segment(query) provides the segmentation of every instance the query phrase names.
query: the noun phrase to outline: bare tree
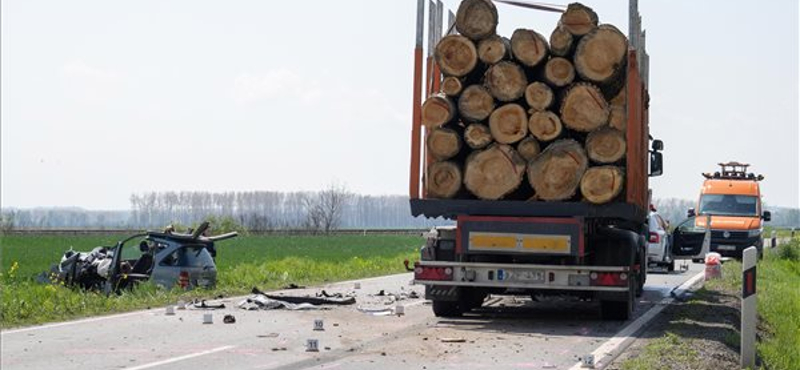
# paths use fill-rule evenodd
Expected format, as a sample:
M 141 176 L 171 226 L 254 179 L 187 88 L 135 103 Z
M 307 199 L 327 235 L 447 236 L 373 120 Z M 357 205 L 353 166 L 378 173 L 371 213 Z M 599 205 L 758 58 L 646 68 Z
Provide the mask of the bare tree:
M 7 212 L 0 212 L 0 234 L 7 234 L 15 229 L 16 223 L 15 225 L 16 217 L 16 211 L 12 210 Z
M 346 204 L 352 196 L 352 195 L 344 185 L 337 183 L 331 183 L 327 188 L 316 193 L 308 195 L 304 199 L 304 203 L 306 214 L 305 226 L 309 228 L 327 233 L 339 227 L 342 219 L 342 215 Z

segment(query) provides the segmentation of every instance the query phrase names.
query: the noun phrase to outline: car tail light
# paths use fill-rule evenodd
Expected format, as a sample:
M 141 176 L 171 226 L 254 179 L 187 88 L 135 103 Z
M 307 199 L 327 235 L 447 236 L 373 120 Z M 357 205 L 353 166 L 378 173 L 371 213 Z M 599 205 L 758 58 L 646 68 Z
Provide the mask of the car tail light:
M 591 272 L 590 275 L 590 281 L 592 286 L 627 286 L 628 282 L 628 274 L 624 272 Z
M 451 267 L 443 267 L 423 266 L 417 265 L 414 270 L 415 280 L 435 280 L 446 281 L 453 280 L 453 271 Z
M 660 241 L 660 236 L 655 232 L 650 232 L 649 235 L 649 243 L 659 243 Z
M 186 271 L 181 271 L 179 274 L 179 278 L 178 283 L 179 281 L 179 286 L 184 289 L 187 289 L 189 285 L 189 273 Z

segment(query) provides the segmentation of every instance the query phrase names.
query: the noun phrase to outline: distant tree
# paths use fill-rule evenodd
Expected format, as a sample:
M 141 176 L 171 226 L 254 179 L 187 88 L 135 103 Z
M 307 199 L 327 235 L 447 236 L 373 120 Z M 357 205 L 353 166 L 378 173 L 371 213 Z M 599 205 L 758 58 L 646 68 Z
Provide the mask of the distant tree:
M 16 211 L 12 210 L 11 211 L 5 212 L 0 213 L 0 234 L 4 235 L 14 230 L 16 226 L 15 221 L 16 223 Z
M 340 226 L 344 209 L 352 195 L 344 185 L 336 183 L 331 183 L 327 188 L 316 193 L 308 195 L 304 200 L 304 204 L 306 213 L 306 227 L 312 229 L 328 233 Z

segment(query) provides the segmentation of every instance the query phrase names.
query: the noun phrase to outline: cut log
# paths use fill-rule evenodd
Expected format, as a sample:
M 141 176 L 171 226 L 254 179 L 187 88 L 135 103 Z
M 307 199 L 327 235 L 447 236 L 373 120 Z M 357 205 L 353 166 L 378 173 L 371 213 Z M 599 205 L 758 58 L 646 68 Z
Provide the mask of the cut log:
M 626 36 L 613 26 L 604 24 L 585 36 L 581 38 L 577 46 L 574 57 L 574 65 L 577 73 L 584 80 L 600 85 L 610 85 L 616 83 L 624 76 L 628 46 Z
M 604 204 L 610 202 L 620 194 L 624 185 L 624 173 L 619 167 L 613 166 L 590 167 L 582 177 L 580 186 L 581 192 L 586 201 L 596 204 Z
M 521 183 L 525 172 L 526 162 L 510 145 L 494 144 L 485 149 L 474 153 L 467 158 L 464 176 L 464 183 L 467 189 L 479 198 L 489 200 L 498 200 L 517 189 Z
M 560 112 L 561 120 L 566 127 L 581 132 L 589 132 L 607 124 L 609 119 L 610 109 L 602 93 L 596 86 L 586 83 L 575 83 L 567 91 L 562 101 Z
M 586 142 L 586 150 L 589 158 L 596 162 L 605 164 L 614 163 L 618 161 L 624 157 L 627 149 L 625 136 L 623 132 L 613 128 L 606 127 L 592 132 L 588 135 Z
M 423 103 L 421 111 L 421 120 L 422 124 L 432 129 L 433 128 L 439 127 L 451 121 L 455 116 L 456 110 L 452 101 L 442 94 L 437 94 L 429 98 Z
M 431 131 L 428 135 L 426 143 L 428 151 L 436 160 L 446 160 L 452 158 L 460 152 L 461 148 L 461 139 L 459 134 L 454 130 L 446 128 L 438 128 Z
M 444 78 L 441 85 L 441 89 L 443 93 L 449 97 L 454 97 L 460 94 L 463 89 L 463 83 L 460 78 L 455 77 L 451 76 L 447 76 L 449 77 Z
M 479 59 L 484 63 L 490 65 L 497 63 L 505 59 L 510 59 L 511 55 L 511 50 L 510 41 L 507 39 L 497 35 L 492 35 L 480 41 L 477 47 Z
M 447 160 L 442 162 L 435 162 L 430 165 L 428 169 L 427 190 L 427 196 L 434 198 L 451 198 L 455 196 L 461 188 L 462 184 L 462 173 L 460 168 L 454 163 Z
M 550 51 L 552 55 L 562 57 L 570 57 L 574 49 L 574 36 L 564 27 L 560 25 L 552 32 L 550 39 Z
M 541 34 L 529 29 L 516 29 L 512 35 L 511 42 L 512 55 L 523 65 L 529 67 L 535 67 L 544 61 L 547 57 L 549 53 L 549 49 L 547 41 Z
M 541 111 L 532 113 L 529 120 L 528 127 L 531 134 L 537 139 L 544 142 L 551 141 L 561 136 L 563 130 L 563 126 L 558 116 L 554 113 L 550 111 Z
M 461 77 L 466 75 L 474 69 L 478 61 L 477 49 L 471 40 L 461 35 L 447 35 L 436 45 L 434 56 L 443 74 L 450 76 Z
M 528 136 L 522 140 L 517 144 L 517 150 L 520 155 L 524 158 L 527 163 L 534 159 L 540 154 L 541 150 L 539 142 L 532 136 Z
M 498 108 L 490 115 L 489 122 L 490 131 L 495 141 L 504 144 L 512 144 L 518 142 L 528 134 L 528 118 L 524 108 L 517 104 L 511 103 Z
M 465 0 L 460 3 L 457 11 L 455 25 L 456 23 L 456 30 L 461 34 L 473 40 L 477 41 L 495 34 L 498 23 L 498 16 L 497 9 L 491 0 Z
M 609 126 L 620 131 L 625 132 L 627 131 L 627 112 L 624 106 L 615 105 L 611 105 L 610 108 L 609 122 Z
M 484 77 L 484 84 L 493 97 L 502 102 L 508 102 L 520 99 L 524 94 L 525 90 L 528 85 L 527 78 L 522 68 L 518 64 L 508 61 L 504 61 L 493 65 L 488 69 Z
M 528 179 L 535 192 L 537 198 L 546 201 L 556 201 L 569 199 L 573 197 L 588 166 L 588 160 L 582 146 L 574 140 L 568 139 L 555 142 L 550 145 L 535 159 L 528 165 Z
M 598 16 L 594 10 L 579 3 L 571 3 L 561 17 L 559 23 L 559 25 L 565 28 L 570 33 L 575 36 L 579 37 L 587 34 L 593 30 L 598 26 Z
M 482 124 L 474 123 L 467 126 L 464 133 L 464 141 L 470 148 L 475 149 L 483 149 L 494 141 L 488 126 Z
M 549 108 L 554 103 L 554 94 L 551 88 L 541 82 L 534 82 L 527 86 L 525 93 L 525 100 L 530 108 L 535 111 L 543 111 Z
M 462 119 L 471 122 L 477 122 L 486 120 L 495 108 L 495 103 L 494 99 L 487 89 L 481 85 L 469 85 L 462 93 L 458 101 L 458 109 Z
M 545 64 L 544 75 L 545 81 L 554 86 L 559 87 L 563 87 L 568 85 L 574 81 L 575 75 L 574 67 L 570 61 L 561 57 L 553 57 Z

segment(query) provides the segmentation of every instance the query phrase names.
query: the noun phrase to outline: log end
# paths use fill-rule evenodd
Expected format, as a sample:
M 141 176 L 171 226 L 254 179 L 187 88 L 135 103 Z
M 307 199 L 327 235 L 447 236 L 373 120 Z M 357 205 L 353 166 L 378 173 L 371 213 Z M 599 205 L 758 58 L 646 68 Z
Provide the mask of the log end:
M 620 194 L 624 186 L 624 175 L 621 169 L 615 166 L 602 166 L 589 168 L 583 176 L 581 180 L 580 188 L 583 196 L 586 201 L 596 204 L 604 204 L 610 202 Z
M 625 136 L 623 132 L 612 128 L 604 128 L 591 132 L 588 136 L 586 142 L 586 148 L 588 156 L 592 161 L 605 164 L 614 163 L 620 160 L 625 156 L 627 148 Z
M 469 39 L 460 35 L 447 35 L 437 45 L 435 49 L 434 56 L 443 74 L 450 76 L 461 77 L 466 75 L 474 69 L 478 62 L 477 50 L 473 42 Z
M 609 119 L 610 109 L 600 89 L 593 85 L 588 83 L 577 83 L 568 88 L 563 99 L 560 111 L 563 124 L 567 127 L 574 130 L 582 132 L 589 132 L 594 130 L 607 124 Z
M 549 46 L 547 41 L 541 34 L 529 29 L 516 29 L 512 35 L 511 42 L 512 53 L 515 59 L 524 66 L 531 67 L 535 67 L 545 60 L 549 54 Z
M 528 179 L 538 198 L 547 201 L 558 201 L 570 199 L 575 195 L 582 177 L 588 166 L 588 160 L 584 150 L 579 143 L 570 139 L 557 141 L 550 145 L 535 159 L 528 165 Z
M 421 111 L 421 120 L 422 124 L 430 128 L 434 128 L 439 127 L 450 121 L 454 118 L 456 112 L 455 107 L 451 100 L 443 95 L 434 95 L 426 100 L 423 104 Z
M 559 24 L 563 27 L 570 33 L 575 36 L 579 37 L 587 34 L 597 27 L 599 21 L 596 12 L 592 9 L 580 3 L 573 3 L 568 5 L 567 10 L 562 15 Z
M 488 90 L 481 85 L 471 85 L 464 89 L 458 101 L 458 108 L 462 118 L 468 121 L 475 122 L 482 121 L 489 117 L 492 112 L 495 108 L 495 100 Z
M 535 111 L 543 111 L 549 108 L 554 103 L 554 94 L 551 88 L 545 84 L 537 81 L 528 85 L 525 91 L 525 99 L 529 107 Z
M 480 199 L 491 200 L 498 200 L 517 189 L 521 183 L 525 172 L 526 162 L 511 146 L 500 144 L 494 144 L 486 149 L 473 153 L 467 160 L 464 178 L 464 183 L 467 189 Z
M 544 142 L 552 141 L 560 137 L 563 131 L 563 126 L 559 117 L 554 113 L 550 111 L 533 112 L 530 117 L 528 127 L 531 134 L 537 139 Z
M 490 130 L 487 126 L 482 124 L 475 123 L 467 126 L 464 133 L 464 141 L 470 148 L 475 149 L 481 149 L 486 147 L 493 142 L 493 138 L 491 134 Z
M 527 114 L 524 108 L 517 104 L 511 103 L 503 106 L 495 110 L 491 115 L 489 119 L 489 127 L 493 138 L 498 142 L 504 144 L 510 144 L 518 142 L 528 134 L 528 119 Z
M 427 190 L 427 196 L 434 198 L 442 198 L 446 199 L 454 197 L 462 187 L 462 174 L 460 168 L 452 162 L 445 161 L 443 162 L 435 162 L 430 165 L 428 169 Z
M 461 142 L 460 135 L 451 129 L 443 128 L 439 128 L 431 131 L 428 135 L 426 144 L 429 152 L 436 160 L 446 160 L 452 158 L 460 152 L 461 148 Z
M 457 10 L 456 19 L 456 30 L 461 34 L 473 40 L 477 41 L 495 34 L 498 23 L 498 16 L 497 9 L 491 0 L 463 0 L 460 4 Z
M 502 102 L 508 102 L 517 100 L 523 96 L 528 85 L 527 78 L 523 69 L 518 64 L 508 61 L 504 61 L 493 65 L 487 70 L 484 79 L 484 84 L 494 98 Z

